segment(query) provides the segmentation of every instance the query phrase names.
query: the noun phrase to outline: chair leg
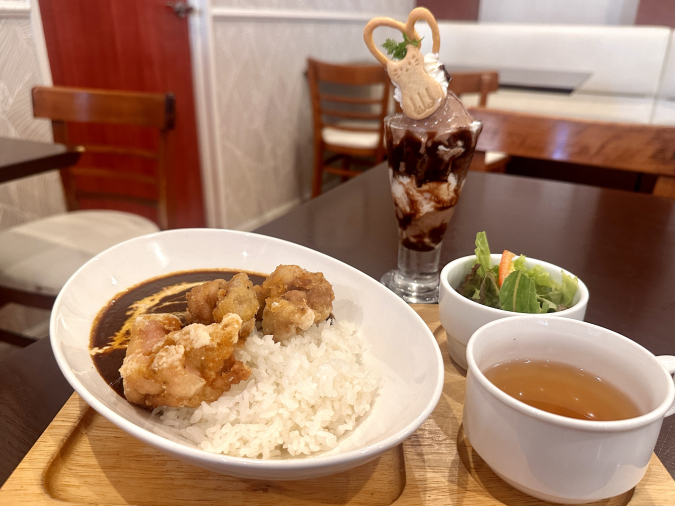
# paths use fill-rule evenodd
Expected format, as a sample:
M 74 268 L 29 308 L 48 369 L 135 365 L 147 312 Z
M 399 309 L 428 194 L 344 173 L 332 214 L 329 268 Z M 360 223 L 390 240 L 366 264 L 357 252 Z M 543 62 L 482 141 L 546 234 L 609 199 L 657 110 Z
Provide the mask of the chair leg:
M 0 342 L 4 342 L 18 346 L 25 347 L 36 342 L 37 339 L 30 338 L 20 334 L 5 330 L 0 329 Z
M 319 196 L 322 192 L 324 153 L 323 145 L 320 143 L 315 143 L 314 150 L 314 166 L 313 175 L 312 198 Z
M 348 155 L 344 155 L 342 163 L 342 167 L 343 169 L 348 171 L 350 169 L 351 163 L 351 157 Z M 344 175 L 340 178 L 343 183 L 350 179 L 350 177 Z

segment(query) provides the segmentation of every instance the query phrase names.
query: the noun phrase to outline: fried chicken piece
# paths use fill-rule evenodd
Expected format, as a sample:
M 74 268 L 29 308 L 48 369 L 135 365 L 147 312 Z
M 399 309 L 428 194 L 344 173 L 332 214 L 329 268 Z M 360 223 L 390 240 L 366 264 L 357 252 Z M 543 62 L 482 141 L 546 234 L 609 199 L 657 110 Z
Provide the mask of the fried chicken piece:
M 332 287 L 322 274 L 309 272 L 296 265 L 280 265 L 267 278 L 260 288 L 256 287 L 256 295 L 261 302 L 263 330 L 266 334 L 272 333 L 277 341 L 284 340 L 298 332 L 298 329 L 305 330 L 313 323 L 317 324 L 327 319 L 332 311 L 332 303 L 335 297 Z M 307 325 L 310 312 L 312 321 Z
M 133 326 L 126 357 L 120 371 L 123 380 L 125 397 L 131 402 L 149 408 L 162 406 L 183 407 L 197 407 L 203 402 L 213 402 L 233 385 L 247 379 L 252 372 L 248 367 L 234 358 L 233 353 L 243 321 L 237 314 L 228 314 L 221 321 L 207 326 L 197 323 L 180 328 L 180 320 L 172 314 L 155 314 L 138 317 Z
M 213 315 L 213 311 L 222 297 L 224 297 L 227 291 L 227 282 L 223 279 L 217 279 L 196 286 L 186 294 L 188 308 L 187 311 L 187 319 L 188 323 L 198 323 L 206 325 L 214 323 Z
M 281 342 L 294 336 L 300 332 L 306 330 L 314 323 L 315 317 L 315 313 L 309 306 L 305 298 L 304 292 L 295 290 L 284 293 L 281 297 L 272 297 L 268 298 L 264 309 L 263 320 L 263 331 L 265 335 L 273 335 L 276 342 Z
M 243 321 L 240 333 L 240 338 L 246 338 L 255 327 L 255 318 L 259 308 L 259 303 L 252 283 L 246 273 L 238 273 L 228 282 L 222 279 L 213 280 L 197 286 L 187 293 L 187 300 L 188 304 L 187 319 L 188 323 L 198 323 L 206 325 L 221 322 L 224 316 L 231 313 L 239 315 Z

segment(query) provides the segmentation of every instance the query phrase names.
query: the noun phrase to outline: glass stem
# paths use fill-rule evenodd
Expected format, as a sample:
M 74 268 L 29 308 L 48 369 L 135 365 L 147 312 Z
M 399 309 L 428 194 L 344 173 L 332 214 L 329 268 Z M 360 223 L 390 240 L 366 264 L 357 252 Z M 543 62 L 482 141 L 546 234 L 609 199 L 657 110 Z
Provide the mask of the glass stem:
M 437 290 L 439 282 L 439 274 L 438 269 L 441 249 L 440 245 L 430 251 L 419 251 L 410 249 L 399 243 L 398 250 L 398 271 L 395 277 L 396 284 L 400 286 L 404 290 L 416 293 L 422 293 Z

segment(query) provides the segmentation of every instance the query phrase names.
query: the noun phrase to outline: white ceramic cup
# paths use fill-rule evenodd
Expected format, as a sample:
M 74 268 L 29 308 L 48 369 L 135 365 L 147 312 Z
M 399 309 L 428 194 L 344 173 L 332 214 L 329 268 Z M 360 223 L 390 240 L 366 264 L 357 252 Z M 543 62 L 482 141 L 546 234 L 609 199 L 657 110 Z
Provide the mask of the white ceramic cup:
M 470 272 L 476 258 L 472 255 L 453 260 L 443 268 L 440 275 L 439 300 L 439 309 L 440 321 L 446 331 L 450 357 L 463 369 L 467 369 L 466 351 L 467 343 L 474 332 L 487 323 L 519 314 L 482 305 L 461 295 L 457 291 L 464 281 L 466 274 Z M 573 300 L 573 307 L 553 314 L 556 316 L 580 320 L 584 319 L 589 297 L 589 292 L 585 284 L 579 279 L 578 291 Z M 535 259 L 527 258 L 525 264 L 529 268 L 539 265 L 549 273 L 556 282 L 560 283 L 562 278 L 561 269 L 569 276 L 573 274 L 555 265 Z M 500 263 L 501 254 L 491 254 L 492 265 Z
M 671 376 L 675 371 L 675 357 L 656 357 L 635 342 L 612 331 L 587 323 L 563 318 L 529 315 L 498 320 L 484 326 L 473 334 L 467 348 L 468 369 L 463 417 L 464 430 L 471 445 L 496 474 L 516 488 L 534 497 L 554 502 L 571 504 L 595 501 L 619 495 L 633 488 L 644 476 L 664 418 L 674 412 L 675 388 Z M 635 418 L 606 422 L 579 420 L 553 414 L 529 406 L 513 398 L 492 384 L 482 372 L 493 366 L 511 359 L 548 359 L 583 368 L 601 377 L 621 390 L 633 400 L 643 414 Z

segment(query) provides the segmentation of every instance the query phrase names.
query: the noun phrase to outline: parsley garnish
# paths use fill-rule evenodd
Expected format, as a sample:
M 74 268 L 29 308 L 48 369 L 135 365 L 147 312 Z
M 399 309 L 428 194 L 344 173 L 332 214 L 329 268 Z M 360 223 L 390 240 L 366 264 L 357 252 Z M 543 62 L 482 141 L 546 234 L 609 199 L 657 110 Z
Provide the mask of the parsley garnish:
M 421 40 L 409 40 L 406 34 L 404 32 L 403 37 L 403 42 L 398 43 L 392 39 L 387 39 L 384 44 L 382 44 L 383 49 L 387 50 L 388 55 L 394 59 L 402 60 L 406 56 L 407 52 L 407 45 L 413 45 L 419 48 Z

